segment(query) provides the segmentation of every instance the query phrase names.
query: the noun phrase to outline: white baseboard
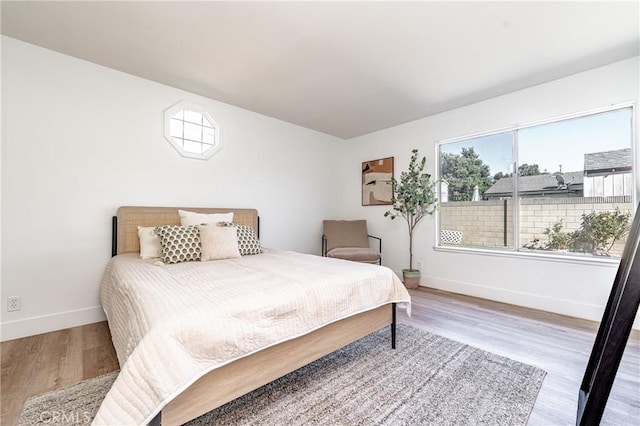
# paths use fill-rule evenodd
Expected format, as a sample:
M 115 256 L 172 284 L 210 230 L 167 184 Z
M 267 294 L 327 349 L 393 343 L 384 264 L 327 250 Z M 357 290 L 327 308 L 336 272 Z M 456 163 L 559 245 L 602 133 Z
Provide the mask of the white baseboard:
M 583 304 L 571 301 L 527 293 L 444 279 L 422 277 L 420 285 L 427 287 L 522 306 L 600 322 L 604 308 L 596 305 Z M 107 320 L 101 306 L 87 308 L 5 322 L 1 323 L 0 341 L 5 341 Z M 633 329 L 640 329 L 640 312 L 633 325 Z M 403 276 L 401 272 L 394 271 L 399 277 Z
M 600 321 L 604 310 L 604 306 L 580 303 L 571 300 L 561 299 L 529 293 L 480 285 L 471 283 L 435 278 L 430 278 L 427 280 L 422 280 L 421 285 L 442 290 L 458 293 L 525 307 L 596 321 Z
M 591 304 L 586 304 L 564 299 L 560 299 L 541 295 L 485 286 L 471 283 L 432 277 L 421 276 L 420 286 L 430 288 L 506 303 L 530 308 L 600 322 L 604 311 L 605 301 L 602 306 Z M 640 330 L 640 310 L 633 324 L 633 329 Z M 402 271 L 394 271 L 398 276 L 402 278 Z
M 4 322 L 1 324 L 0 341 L 5 341 L 44 333 L 63 329 L 103 321 L 107 319 L 101 306 L 87 308 L 47 315 L 33 317 L 17 320 Z

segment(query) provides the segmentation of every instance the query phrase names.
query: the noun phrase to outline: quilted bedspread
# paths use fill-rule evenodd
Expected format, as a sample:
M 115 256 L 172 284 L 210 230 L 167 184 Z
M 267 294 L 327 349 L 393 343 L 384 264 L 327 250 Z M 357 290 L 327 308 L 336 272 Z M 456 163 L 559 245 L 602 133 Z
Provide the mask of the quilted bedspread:
M 389 268 L 284 251 L 269 250 L 263 254 L 210 262 L 193 262 L 169 265 L 141 259 L 135 254 L 119 255 L 111 259 L 105 271 L 101 287 L 101 299 L 108 321 L 121 370 L 94 419 L 94 424 L 146 424 L 172 399 L 209 371 L 270 346 L 298 337 L 335 321 L 393 302 L 410 310 L 410 296 L 396 275 Z

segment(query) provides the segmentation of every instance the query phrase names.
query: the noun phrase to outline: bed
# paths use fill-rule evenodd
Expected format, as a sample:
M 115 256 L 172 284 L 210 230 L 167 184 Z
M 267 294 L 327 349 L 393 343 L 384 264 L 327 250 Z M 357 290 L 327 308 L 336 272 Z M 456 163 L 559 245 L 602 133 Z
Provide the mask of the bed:
M 140 259 L 137 226 L 154 226 L 180 224 L 177 207 L 120 207 L 113 221 L 113 256 L 106 269 L 101 288 L 101 297 L 122 371 L 96 414 L 94 424 L 182 424 L 386 326 L 390 326 L 390 344 L 395 347 L 396 304 L 410 310 L 410 296 L 395 274 L 388 268 L 278 250 L 267 249 L 265 253 L 235 259 L 165 265 L 155 260 Z M 234 223 L 259 230 L 259 217 L 255 209 L 181 208 L 198 213 L 234 213 Z

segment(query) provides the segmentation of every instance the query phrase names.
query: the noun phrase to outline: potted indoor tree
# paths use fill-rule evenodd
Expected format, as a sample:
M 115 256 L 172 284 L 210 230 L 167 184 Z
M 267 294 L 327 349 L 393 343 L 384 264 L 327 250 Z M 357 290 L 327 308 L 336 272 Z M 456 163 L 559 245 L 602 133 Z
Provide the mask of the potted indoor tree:
M 386 212 L 384 216 L 393 219 L 400 217 L 404 218 L 408 225 L 409 241 L 409 269 L 403 269 L 404 284 L 408 288 L 417 288 L 420 280 L 420 271 L 413 268 L 413 236 L 415 228 L 425 216 L 433 214 L 437 208 L 437 200 L 434 190 L 435 183 L 429 174 L 424 173 L 426 158 L 424 157 L 418 162 L 418 149 L 413 149 L 412 154 L 407 171 L 401 173 L 399 183 L 393 176 L 391 180 L 393 193 L 391 198 L 392 210 Z

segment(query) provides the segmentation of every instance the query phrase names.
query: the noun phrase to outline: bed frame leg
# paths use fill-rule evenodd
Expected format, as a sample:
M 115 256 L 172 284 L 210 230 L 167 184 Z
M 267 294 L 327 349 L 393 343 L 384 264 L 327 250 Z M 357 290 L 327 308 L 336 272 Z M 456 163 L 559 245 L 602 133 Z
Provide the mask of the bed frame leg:
M 161 421 L 162 411 L 161 411 L 150 421 L 148 426 L 159 426 L 161 425 Z
M 117 229 L 118 225 L 117 216 L 113 216 L 112 219 L 112 257 L 116 256 L 117 254 Z
M 396 349 L 396 303 L 392 303 L 392 313 L 391 334 L 391 343 L 392 349 Z

